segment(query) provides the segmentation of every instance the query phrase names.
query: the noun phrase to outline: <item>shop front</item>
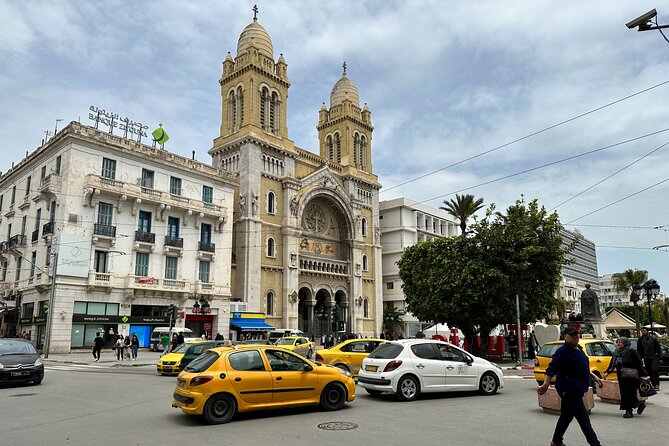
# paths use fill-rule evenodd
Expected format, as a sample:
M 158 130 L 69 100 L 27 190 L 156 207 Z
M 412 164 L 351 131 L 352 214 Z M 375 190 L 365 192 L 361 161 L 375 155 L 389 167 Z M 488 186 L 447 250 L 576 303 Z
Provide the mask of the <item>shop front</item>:
M 111 347 L 119 334 L 123 334 L 130 335 L 135 334 L 138 336 L 140 347 L 149 347 L 150 343 L 150 338 L 152 329 L 157 326 L 165 326 L 169 324 L 169 318 L 162 316 L 138 316 L 116 315 L 102 315 L 74 314 L 72 318 L 72 329 L 71 348 L 87 348 L 92 346 L 96 333 L 100 333 L 103 338 L 105 343 L 105 347 Z
M 25 333 L 33 343 L 37 349 L 43 349 L 45 340 L 47 319 L 46 316 L 33 316 L 35 317 L 20 318 L 19 321 L 20 329 L 21 333 Z
M 275 329 L 275 327 L 266 323 L 264 313 L 244 312 L 233 312 L 230 321 L 230 339 L 234 340 L 251 339 L 267 339 L 267 333 L 270 331 Z

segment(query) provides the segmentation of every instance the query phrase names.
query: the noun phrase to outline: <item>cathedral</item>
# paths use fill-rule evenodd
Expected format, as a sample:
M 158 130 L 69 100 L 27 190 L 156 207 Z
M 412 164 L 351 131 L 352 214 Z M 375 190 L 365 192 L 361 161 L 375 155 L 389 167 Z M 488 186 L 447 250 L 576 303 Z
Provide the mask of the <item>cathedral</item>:
M 342 76 L 332 88 L 328 107 L 324 102 L 318 113 L 318 154 L 298 147 L 288 138 L 287 107 L 289 83 L 286 61 L 281 53 L 275 60 L 272 39 L 254 15 L 253 21 L 240 33 L 235 57 L 227 53 L 220 82 L 222 102 L 220 133 L 209 152 L 214 167 L 236 175 L 239 185 L 235 192 L 232 245 L 231 302 L 243 302 L 247 311 L 265 313 L 267 322 L 277 328 L 298 329 L 315 336 L 336 331 L 372 336 L 381 332 L 383 305 L 378 193 L 381 186 L 372 169 L 372 131 L 371 112 L 366 103 L 361 107 L 358 90 L 347 76 L 345 63 Z

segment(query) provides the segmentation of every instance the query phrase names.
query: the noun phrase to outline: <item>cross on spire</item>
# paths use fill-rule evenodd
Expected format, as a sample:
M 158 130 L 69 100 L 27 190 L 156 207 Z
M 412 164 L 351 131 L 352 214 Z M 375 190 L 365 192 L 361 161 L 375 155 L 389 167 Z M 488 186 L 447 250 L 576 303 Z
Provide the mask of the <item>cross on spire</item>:
M 342 66 L 343 68 L 343 75 L 346 76 L 346 72 L 347 66 L 346 62 L 344 61 Z
M 258 9 L 257 5 L 254 5 L 252 9 L 254 13 L 253 21 L 257 21 L 257 17 Z

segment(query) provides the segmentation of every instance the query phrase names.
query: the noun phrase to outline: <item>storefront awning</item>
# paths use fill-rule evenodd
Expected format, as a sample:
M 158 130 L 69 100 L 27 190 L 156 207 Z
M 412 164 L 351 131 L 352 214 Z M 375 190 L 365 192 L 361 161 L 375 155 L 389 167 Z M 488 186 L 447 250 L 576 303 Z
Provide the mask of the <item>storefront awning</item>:
M 267 331 L 272 330 L 276 328 L 266 323 L 261 319 L 250 319 L 242 319 L 230 320 L 230 324 L 232 328 L 243 331 Z

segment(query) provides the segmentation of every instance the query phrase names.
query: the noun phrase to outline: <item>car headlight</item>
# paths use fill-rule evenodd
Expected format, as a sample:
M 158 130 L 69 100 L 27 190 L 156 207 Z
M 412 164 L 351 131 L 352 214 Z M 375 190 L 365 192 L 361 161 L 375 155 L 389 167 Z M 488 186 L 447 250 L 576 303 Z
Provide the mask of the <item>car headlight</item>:
M 346 375 L 348 377 L 352 377 L 352 374 L 347 370 L 345 370 L 341 368 L 337 367 L 337 370 L 342 374 Z
M 40 357 L 38 357 L 34 364 L 34 366 L 39 366 L 43 365 L 43 359 Z
M 0 370 L 3 370 L 4 368 L 4 366 L 1 362 L 0 364 Z

